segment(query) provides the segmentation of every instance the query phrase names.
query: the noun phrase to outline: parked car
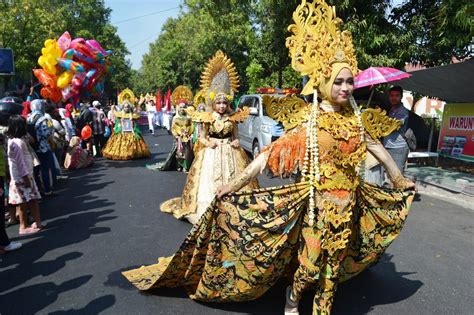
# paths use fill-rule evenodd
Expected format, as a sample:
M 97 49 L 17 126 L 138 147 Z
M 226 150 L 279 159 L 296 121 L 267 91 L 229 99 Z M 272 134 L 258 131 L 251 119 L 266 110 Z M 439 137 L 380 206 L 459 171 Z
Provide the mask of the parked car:
M 238 133 L 241 146 L 247 151 L 251 153 L 254 158 L 262 151 L 262 149 L 283 135 L 284 131 L 282 124 L 267 116 L 265 108 L 262 101 L 262 94 L 252 94 L 250 95 L 244 95 L 240 98 L 238 107 L 242 109 L 245 105 L 250 108 L 250 115 L 245 121 L 239 124 L 239 131 Z M 284 94 L 273 94 L 274 97 L 284 97 Z

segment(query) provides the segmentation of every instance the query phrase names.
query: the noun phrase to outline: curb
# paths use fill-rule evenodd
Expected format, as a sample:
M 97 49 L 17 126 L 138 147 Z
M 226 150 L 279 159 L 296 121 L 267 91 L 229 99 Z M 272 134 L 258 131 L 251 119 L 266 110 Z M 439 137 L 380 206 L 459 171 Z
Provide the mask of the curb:
M 454 191 L 442 188 L 423 181 L 415 181 L 416 187 L 419 194 L 426 195 L 452 203 L 470 210 L 474 212 L 474 197 L 462 193 L 458 191 Z

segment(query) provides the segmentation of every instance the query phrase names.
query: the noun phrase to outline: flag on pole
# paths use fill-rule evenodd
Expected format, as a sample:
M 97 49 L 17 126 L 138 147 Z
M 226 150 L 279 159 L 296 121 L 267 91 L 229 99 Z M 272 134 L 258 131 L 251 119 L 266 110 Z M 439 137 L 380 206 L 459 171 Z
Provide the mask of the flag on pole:
M 169 87 L 168 90 L 165 100 L 165 103 L 166 111 L 170 112 L 171 110 L 171 91 Z
M 157 112 L 161 112 L 162 108 L 162 98 L 160 89 L 158 89 L 155 102 L 156 104 L 156 108 Z

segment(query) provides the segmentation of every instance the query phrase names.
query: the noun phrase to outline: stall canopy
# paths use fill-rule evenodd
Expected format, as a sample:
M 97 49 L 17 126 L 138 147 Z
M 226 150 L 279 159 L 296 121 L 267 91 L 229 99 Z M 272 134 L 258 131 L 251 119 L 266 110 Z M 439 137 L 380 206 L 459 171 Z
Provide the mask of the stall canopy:
M 398 81 L 396 84 L 401 86 L 405 90 L 415 92 L 426 96 L 435 97 L 449 103 L 474 103 L 474 58 L 466 61 L 449 65 L 436 67 L 410 72 L 411 77 Z

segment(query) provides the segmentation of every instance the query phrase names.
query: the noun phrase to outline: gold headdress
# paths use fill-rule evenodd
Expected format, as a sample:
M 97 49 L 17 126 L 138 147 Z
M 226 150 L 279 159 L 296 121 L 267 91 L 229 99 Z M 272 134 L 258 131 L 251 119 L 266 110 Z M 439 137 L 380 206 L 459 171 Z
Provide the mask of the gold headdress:
M 340 27 L 342 20 L 336 17 L 335 8 L 330 6 L 323 0 L 315 0 L 311 3 L 303 0 L 293 14 L 294 24 L 290 25 L 288 29 L 293 35 L 287 38 L 286 44 L 289 49 L 290 55 L 292 59 L 292 68 L 304 75 L 309 75 L 309 81 L 302 91 L 304 95 L 312 94 L 314 89 L 318 89 L 327 80 L 331 77 L 333 65 L 336 63 L 346 63 L 355 75 L 358 71 L 356 57 L 352 41 L 352 37 L 349 31 L 341 31 Z
M 195 94 L 194 99 L 194 104 L 193 104 L 196 109 L 200 103 L 206 103 L 206 92 L 204 90 L 200 90 Z
M 209 105 L 215 100 L 216 96 L 226 97 L 227 101 L 232 101 L 235 93 L 237 93 L 239 86 L 239 79 L 237 71 L 232 61 L 219 49 L 214 56 L 209 60 L 201 76 L 201 88 L 206 94 L 206 99 Z
M 127 101 L 132 105 L 136 103 L 136 98 L 133 92 L 129 88 L 125 88 L 118 96 L 118 103 L 122 105 L 123 104 Z
M 181 101 L 183 101 L 187 104 L 191 104 L 191 103 L 193 99 L 193 94 L 190 88 L 186 86 L 182 85 L 175 88 L 171 96 L 171 99 L 173 106 L 177 106 Z
M 321 182 L 321 173 L 319 161 L 318 122 L 319 113 L 318 90 L 323 100 L 330 100 L 332 87 L 335 78 L 343 68 L 349 68 L 353 74 L 357 73 L 357 62 L 350 32 L 346 31 L 341 32 L 340 27 L 342 21 L 336 17 L 335 8 L 330 6 L 323 0 L 314 0 L 310 4 L 303 0 L 293 14 L 294 24 L 290 25 L 289 30 L 293 35 L 288 38 L 286 44 L 289 49 L 292 60 L 292 67 L 303 75 L 308 75 L 309 81 L 302 91 L 304 95 L 313 94 L 313 105 L 309 111 L 308 124 L 306 130 L 306 149 L 302 173 L 304 180 L 310 182 L 308 212 L 308 223 L 311 227 L 315 221 L 315 211 L 317 203 L 316 188 Z M 361 142 L 364 142 L 364 129 L 360 112 L 352 97 L 350 102 L 359 124 Z

